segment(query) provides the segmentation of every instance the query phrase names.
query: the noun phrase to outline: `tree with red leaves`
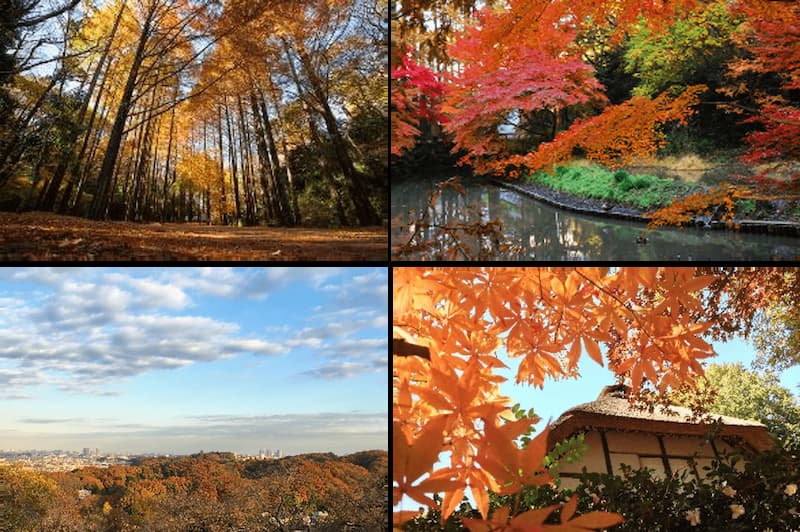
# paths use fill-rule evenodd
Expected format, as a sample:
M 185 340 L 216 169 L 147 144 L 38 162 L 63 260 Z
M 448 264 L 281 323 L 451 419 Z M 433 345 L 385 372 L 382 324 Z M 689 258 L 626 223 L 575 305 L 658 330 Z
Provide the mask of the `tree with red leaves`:
M 391 150 L 393 154 L 400 155 L 407 149 L 413 147 L 415 139 L 421 133 L 418 127 L 421 120 L 425 120 L 431 123 L 441 122 L 447 119 L 438 110 L 445 91 L 445 86 L 431 70 L 415 62 L 409 49 L 401 58 L 401 64 L 391 71 L 392 89 L 392 105 L 391 120 L 393 125 L 391 143 Z
M 660 2 L 562 2 L 510 1 L 508 10 L 484 10 L 478 13 L 477 19 L 450 48 L 449 52 L 462 66 L 460 74 L 454 78 L 442 109 L 451 119 L 446 128 L 453 134 L 456 148 L 467 151 L 460 163 L 470 165 L 479 173 L 505 173 L 508 164 L 531 163 L 530 168 L 537 169 L 545 165 L 539 162 L 553 158 L 543 152 L 561 151 L 560 159 L 571 156 L 570 135 L 557 137 L 552 144 L 536 146 L 525 156 L 515 156 L 508 147 L 512 145 L 501 131 L 502 125 L 524 130 L 527 115 L 549 110 L 553 117 L 554 133 L 570 124 L 560 122 L 561 110 L 571 110 L 572 117 L 593 114 L 607 102 L 603 87 L 595 77 L 593 68 L 585 59 L 588 51 L 577 37 L 592 27 L 603 26 L 610 42 L 618 41 L 641 16 L 645 17 L 649 28 L 656 31 L 669 23 L 679 13 L 695 4 L 694 0 L 684 0 L 666 7 Z M 641 98 L 604 115 L 603 123 L 613 128 L 614 124 L 607 121 L 647 107 L 654 109 L 653 119 L 680 118 L 689 112 L 685 109 L 680 113 L 665 113 L 665 101 L 693 102 L 694 89 L 689 96 L 676 99 L 666 96 L 652 100 Z M 656 133 L 645 135 L 646 147 L 641 153 L 651 153 Z M 638 143 L 612 147 L 612 152 L 624 149 L 631 155 L 640 154 L 629 150 Z M 590 152 L 598 154 L 609 152 L 599 142 L 590 147 Z M 629 121 L 617 123 L 618 129 L 631 126 Z M 655 124 L 650 122 L 645 130 L 654 132 Z M 611 144 L 620 139 L 617 135 L 608 138 Z
M 734 62 L 730 67 L 731 75 L 736 78 L 748 73 L 779 77 L 781 81 L 778 92 L 759 91 L 752 97 L 763 106 L 760 111 L 745 122 L 763 124 L 764 130 L 751 133 L 745 138 L 750 148 L 742 160 L 752 163 L 777 160 L 796 159 L 800 156 L 800 102 L 795 91 L 800 90 L 800 14 L 800 5 L 796 2 L 783 2 L 772 0 L 749 0 L 737 7 L 749 20 L 741 27 L 738 36 L 740 42 L 750 53 L 752 57 Z

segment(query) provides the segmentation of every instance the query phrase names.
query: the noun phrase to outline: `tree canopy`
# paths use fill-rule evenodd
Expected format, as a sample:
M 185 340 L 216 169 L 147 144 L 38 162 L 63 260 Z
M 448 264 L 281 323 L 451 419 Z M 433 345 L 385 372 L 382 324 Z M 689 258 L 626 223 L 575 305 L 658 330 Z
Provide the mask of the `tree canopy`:
M 447 87 L 436 108 L 443 118 L 435 120 L 445 131 L 455 153 L 477 173 L 515 177 L 553 168 L 555 162 L 580 156 L 612 167 L 655 156 L 666 144 L 667 135 L 678 131 L 719 150 L 741 145 L 740 161 L 756 166 L 761 188 L 743 186 L 727 195 L 755 198 L 769 182 L 772 192 L 795 198 L 797 171 L 791 169 L 800 147 L 797 39 L 798 3 L 775 0 L 646 2 L 620 1 L 573 2 L 542 0 L 480 5 L 469 2 L 432 2 L 405 6 L 396 14 L 400 45 L 410 46 L 417 66 L 429 69 L 429 76 Z M 396 109 L 411 114 L 393 125 L 394 154 L 399 155 L 412 148 L 423 124 L 439 115 L 410 110 L 406 104 Z M 393 93 L 414 86 L 414 79 L 393 77 Z M 715 198 L 710 194 L 704 205 L 695 198 L 681 204 L 698 212 Z M 655 213 L 654 219 L 675 222 L 676 210 Z M 402 69 L 399 51 L 395 56 L 394 70 Z M 449 22 L 436 26 L 440 16 Z
M 97 220 L 168 221 L 202 221 L 235 225 L 377 226 L 386 216 L 388 95 L 387 82 L 388 3 L 384 0 L 310 0 L 290 3 L 271 1 L 148 0 L 70 1 L 46 10 L 47 2 L 25 0 L 2 12 L 0 99 L 0 207 L 4 210 L 35 210 L 77 214 Z
M 365 451 L 341 457 L 332 454 L 300 455 L 275 460 L 251 461 L 236 460 L 233 453 L 204 453 L 183 457 L 138 459 L 131 466 L 89 467 L 61 473 L 43 473 L 0 465 L 0 526 L 4 530 L 47 532 L 80 532 L 110 530 L 131 530 L 177 532 L 189 530 L 225 531 L 233 529 L 262 530 L 293 530 L 313 523 L 320 529 L 341 530 L 347 523 L 370 530 L 386 529 L 388 510 L 385 497 L 388 478 L 388 459 L 386 451 Z
M 709 411 L 725 415 L 762 422 L 786 450 L 795 451 L 800 448 L 800 405 L 791 391 L 781 386 L 777 376 L 771 372 L 759 372 L 745 368 L 741 363 L 733 364 L 710 364 L 705 370 L 703 378 L 699 381 L 698 396 L 709 392 L 713 398 L 708 404 Z M 685 398 L 684 402 L 691 404 L 697 398 Z

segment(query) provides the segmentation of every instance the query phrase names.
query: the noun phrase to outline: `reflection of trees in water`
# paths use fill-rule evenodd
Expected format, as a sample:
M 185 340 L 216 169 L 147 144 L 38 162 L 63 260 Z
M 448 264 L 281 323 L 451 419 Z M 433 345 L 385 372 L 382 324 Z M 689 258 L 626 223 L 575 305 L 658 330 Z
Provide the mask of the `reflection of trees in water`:
M 800 253 L 800 240 L 795 238 L 730 232 L 704 231 L 692 229 L 661 229 L 647 233 L 647 243 L 638 243 L 637 239 L 645 229 L 644 225 L 629 222 L 591 218 L 560 210 L 539 203 L 515 192 L 473 180 L 465 180 L 466 194 L 462 196 L 452 190 L 445 191 L 430 211 L 430 216 L 443 226 L 466 225 L 498 219 L 502 221 L 503 240 L 518 247 L 491 257 L 501 259 L 544 260 L 656 260 L 674 259 L 685 260 L 718 259 L 795 259 Z M 417 214 L 428 210 L 424 185 L 417 184 L 413 189 L 393 189 L 392 202 L 401 197 Z M 474 250 L 489 245 L 497 245 L 484 237 L 464 234 L 465 244 Z M 439 246 L 453 248 L 452 237 L 431 230 L 425 232 L 425 238 L 434 238 Z M 395 239 L 393 226 L 393 245 Z
M 421 259 L 446 259 L 487 260 L 504 258 L 498 251 L 501 245 L 502 235 L 502 227 L 500 223 L 490 219 L 487 201 L 484 197 L 487 193 L 497 195 L 497 191 L 486 191 L 480 188 L 468 188 L 460 192 L 460 185 L 451 183 L 446 187 L 438 186 L 438 193 L 435 188 L 433 194 L 435 199 L 431 202 L 431 191 L 423 195 L 416 195 L 405 207 L 410 211 L 410 219 L 404 224 L 393 224 L 392 233 L 393 252 L 396 258 Z
M 557 210 L 546 208 L 531 201 L 522 201 L 516 206 L 506 201 L 495 205 L 496 209 L 510 210 L 514 209 L 519 212 L 520 216 L 510 216 L 495 212 L 501 219 L 513 221 L 505 226 L 508 235 L 514 234 L 523 247 L 525 259 L 552 260 L 586 260 L 592 258 L 603 244 L 603 240 L 598 234 L 596 228 L 579 222 L 576 218 L 564 215 Z

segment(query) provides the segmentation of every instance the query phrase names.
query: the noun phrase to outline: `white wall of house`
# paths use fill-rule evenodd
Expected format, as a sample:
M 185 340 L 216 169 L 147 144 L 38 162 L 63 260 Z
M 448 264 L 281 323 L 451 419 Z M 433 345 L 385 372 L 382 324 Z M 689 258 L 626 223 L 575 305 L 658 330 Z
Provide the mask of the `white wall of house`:
M 635 469 L 646 467 L 654 470 L 654 475 L 663 478 L 665 474 L 662 447 L 656 434 L 641 432 L 625 432 L 608 430 L 605 434 L 612 470 L 616 474 L 621 474 L 621 464 L 626 464 Z M 715 456 L 713 448 L 700 437 L 663 435 L 661 437 L 672 474 L 688 469 L 690 474 L 694 474 L 687 461 L 688 457 L 695 456 L 697 472 L 701 479 L 705 477 L 704 466 L 710 466 Z M 560 473 L 580 473 L 585 466 L 588 472 L 607 473 L 607 467 L 600 431 L 589 430 L 584 433 L 584 441 L 588 449 L 579 462 L 560 464 Z M 561 476 L 562 488 L 573 489 L 578 483 L 578 479 Z M 715 439 L 714 444 L 718 452 L 733 451 L 731 446 L 719 439 Z M 743 467 L 740 461 L 736 468 Z

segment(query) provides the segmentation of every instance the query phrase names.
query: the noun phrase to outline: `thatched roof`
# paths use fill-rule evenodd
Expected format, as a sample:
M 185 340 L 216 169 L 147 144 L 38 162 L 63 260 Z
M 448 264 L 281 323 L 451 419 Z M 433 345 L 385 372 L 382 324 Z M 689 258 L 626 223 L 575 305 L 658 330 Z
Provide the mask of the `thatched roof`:
M 579 405 L 566 411 L 552 424 L 548 441 L 551 445 L 578 432 L 593 428 L 600 428 L 623 431 L 647 432 L 668 435 L 688 435 L 701 436 L 705 434 L 709 424 L 700 422 L 688 408 L 673 406 L 656 406 L 652 411 L 632 405 L 625 396 L 626 388 L 622 386 L 607 386 L 602 390 L 597 400 Z M 771 447 L 774 443 L 765 426 L 759 422 L 710 413 L 709 418 L 721 421 L 721 436 L 737 436 L 741 438 L 755 450 L 762 451 Z

